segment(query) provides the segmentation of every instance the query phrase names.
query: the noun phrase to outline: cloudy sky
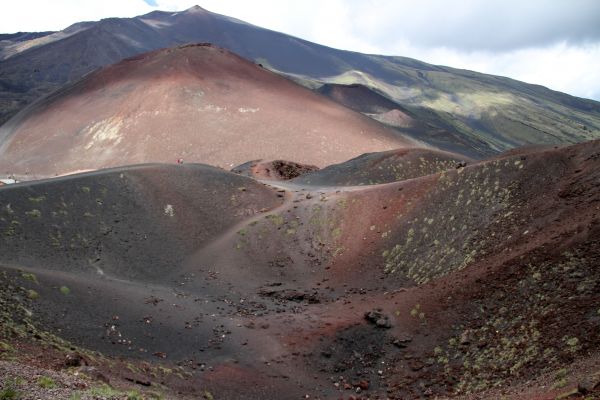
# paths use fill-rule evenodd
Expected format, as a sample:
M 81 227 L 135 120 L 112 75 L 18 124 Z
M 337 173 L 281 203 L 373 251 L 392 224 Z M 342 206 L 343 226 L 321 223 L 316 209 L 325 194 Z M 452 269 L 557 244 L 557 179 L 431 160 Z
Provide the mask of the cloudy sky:
M 412 57 L 428 62 L 506 76 L 532 83 L 537 83 L 578 96 L 600 100 L 600 0 L 464 0 L 458 1 L 432 0 L 214 0 L 20 0 L 3 4 L 0 16 L 0 32 L 59 30 L 77 21 L 98 19 L 112 16 L 129 17 L 142 14 L 156 9 L 180 11 L 197 4 L 208 10 L 235 17 L 260 26 L 283 32 L 333 47 L 364 52 Z

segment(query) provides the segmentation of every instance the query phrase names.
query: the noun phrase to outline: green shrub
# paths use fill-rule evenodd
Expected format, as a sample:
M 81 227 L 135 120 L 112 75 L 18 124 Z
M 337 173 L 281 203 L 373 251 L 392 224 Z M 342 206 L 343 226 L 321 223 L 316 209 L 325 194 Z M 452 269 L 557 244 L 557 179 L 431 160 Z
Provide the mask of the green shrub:
M 25 273 L 25 272 L 21 274 L 22 278 L 33 282 L 36 283 L 38 283 L 37 278 L 34 273 Z
M 141 394 L 137 391 L 134 390 L 132 391 L 127 392 L 127 400 L 143 400 L 143 398 Z
M 42 214 L 40 210 L 36 209 L 33 210 L 25 212 L 25 214 L 31 217 L 36 218 L 40 218 Z
M 20 397 L 19 393 L 16 389 L 11 386 L 8 386 L 0 391 L 0 400 L 10 400 L 17 399 Z
M 52 378 L 46 376 L 42 376 L 38 379 L 37 383 L 39 387 L 46 389 L 51 389 L 56 387 L 57 386 L 55 382 Z
M 10 400 L 17 399 L 21 398 L 21 395 L 15 387 L 23 383 L 21 378 L 17 378 L 13 380 L 8 380 L 3 383 L 3 387 L 0 391 L 0 400 Z

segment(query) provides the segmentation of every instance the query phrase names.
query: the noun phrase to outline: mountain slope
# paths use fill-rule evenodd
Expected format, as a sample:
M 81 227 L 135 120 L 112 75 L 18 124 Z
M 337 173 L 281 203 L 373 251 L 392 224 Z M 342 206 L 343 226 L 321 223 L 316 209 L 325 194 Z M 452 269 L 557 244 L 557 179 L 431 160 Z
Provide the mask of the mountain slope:
M 40 353 L 71 351 L 76 345 L 88 350 L 93 367 L 157 389 L 176 379 L 181 397 L 209 393 L 213 398 L 250 399 L 338 398 L 359 391 L 363 397 L 420 398 L 472 394 L 473 398 L 557 398 L 600 370 L 599 268 L 600 140 L 581 145 L 513 154 L 408 180 L 361 187 L 311 187 L 292 182 L 277 182 L 268 187 L 252 179 L 202 165 L 145 165 L 0 187 L 0 284 L 0 339 L 5 353 L 15 341 L 30 341 Z M 13 351 L 7 355 L 19 361 L 24 352 Z M 364 163 L 368 176 L 378 167 Z M 56 334 L 71 343 L 57 343 Z M 592 385 L 588 395 L 600 394 Z M 107 360 L 90 351 L 102 351 Z
M 156 12 L 130 19 L 108 19 L 82 26 L 81 30 L 62 39 L 43 44 L 36 43 L 0 62 L 0 124 L 28 103 L 68 82 L 73 81 L 96 68 L 145 51 L 190 42 L 211 42 L 276 71 L 287 74 L 311 87 L 318 87 L 324 83 L 361 84 L 385 94 L 390 99 L 415 113 L 424 125 L 433 125 L 432 131 L 415 131 L 414 136 L 449 151 L 459 151 L 468 156 L 482 157 L 524 144 L 556 144 L 575 143 L 600 136 L 600 107 L 597 102 L 574 97 L 538 86 L 527 84 L 510 79 L 428 64 L 408 58 L 371 55 L 333 49 L 246 23 L 194 7 L 179 13 Z M 453 140 L 463 136 L 463 142 L 456 146 Z
M 431 109 L 417 105 L 401 104 L 401 101 L 396 102 L 385 96 L 385 89 L 391 86 L 385 86 L 381 89 L 369 87 L 365 84 L 349 84 L 325 83 L 317 89 L 318 92 L 345 106 L 362 113 L 382 123 L 392 129 L 420 140 L 438 148 L 476 158 L 491 152 L 484 136 L 468 134 L 457 130 L 453 125 Z M 312 80 L 308 86 L 318 86 L 318 82 Z M 302 79 L 299 83 L 307 85 L 307 79 Z
M 148 162 L 175 162 L 178 158 L 228 168 L 256 158 L 274 159 L 283 158 L 320 166 L 342 161 L 362 153 L 414 146 L 411 140 L 360 114 L 339 105 L 225 50 L 207 45 L 185 45 L 177 48 L 146 53 L 102 69 L 34 104 L 0 128 L 0 170 L 19 175 L 51 176 L 72 171 Z
M 416 149 L 404 149 L 365 154 L 339 164 L 330 165 L 317 171 L 306 173 L 292 180 L 291 182 L 314 186 L 355 186 L 379 184 L 406 180 L 466 166 L 468 160 L 456 154 L 432 150 L 415 148 Z

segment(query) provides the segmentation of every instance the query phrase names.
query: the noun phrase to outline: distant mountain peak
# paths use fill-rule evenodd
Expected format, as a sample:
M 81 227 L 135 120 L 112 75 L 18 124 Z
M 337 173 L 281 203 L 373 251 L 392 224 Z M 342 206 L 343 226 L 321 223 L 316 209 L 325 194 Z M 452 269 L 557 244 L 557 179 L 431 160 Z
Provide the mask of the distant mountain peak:
M 184 11 L 186 13 L 203 13 L 208 11 L 204 9 L 198 5 L 195 5 L 191 7 Z

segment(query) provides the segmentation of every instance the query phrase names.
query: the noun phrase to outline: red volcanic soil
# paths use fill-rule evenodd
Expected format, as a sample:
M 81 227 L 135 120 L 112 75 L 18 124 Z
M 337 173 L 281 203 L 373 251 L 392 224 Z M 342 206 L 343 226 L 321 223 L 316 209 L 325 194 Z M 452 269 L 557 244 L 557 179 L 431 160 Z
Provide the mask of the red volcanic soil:
M 52 176 L 84 169 L 94 169 L 146 162 L 174 162 L 181 157 L 186 162 L 200 162 L 228 169 L 252 159 L 292 159 L 302 163 L 320 166 L 343 161 L 362 153 L 411 146 L 413 141 L 365 117 L 295 84 L 224 49 L 202 44 L 185 46 L 143 54 L 102 69 L 36 103 L 16 116 L 0 129 L 0 170 L 19 175 Z
M 258 160 L 254 161 L 250 161 L 232 169 L 232 172 L 246 176 L 253 177 L 257 179 L 276 180 L 289 180 L 319 170 L 317 166 L 300 164 L 295 162 L 282 160 L 267 161 L 263 160 Z
M 34 183 L 23 183 L 0 188 L 0 235 L 3 290 L 0 294 L 2 326 L 0 341 L 46 355 L 53 366 L 72 345 L 82 352 L 101 351 L 88 362 L 116 383 L 128 382 L 141 390 L 161 390 L 168 398 L 184 396 L 233 399 L 466 398 L 553 399 L 568 392 L 581 399 L 600 396 L 600 294 L 600 141 L 568 147 L 538 151 L 480 162 L 404 180 L 368 186 L 309 186 L 296 181 L 264 182 L 201 165 L 132 167 L 70 176 Z M 19 362 L 30 363 L 23 352 L 6 352 Z M 67 345 L 48 333 L 67 339 Z

